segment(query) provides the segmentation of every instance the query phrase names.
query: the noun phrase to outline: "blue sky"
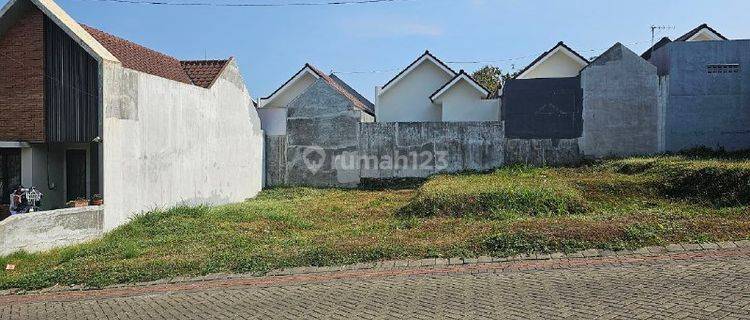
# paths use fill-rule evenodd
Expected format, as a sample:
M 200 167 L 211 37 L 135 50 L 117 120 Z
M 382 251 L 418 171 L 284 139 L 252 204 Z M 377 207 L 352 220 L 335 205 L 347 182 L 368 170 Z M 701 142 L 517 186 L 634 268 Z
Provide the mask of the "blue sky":
M 449 0 L 414 0 L 390 3 L 338 6 L 252 8 L 156 6 L 121 4 L 83 0 L 55 0 L 79 22 L 87 24 L 181 59 L 222 58 L 235 55 L 254 98 L 266 96 L 285 81 L 305 63 L 310 62 L 322 70 L 342 72 L 339 76 L 368 98 L 374 96 L 374 86 L 383 84 L 427 48 L 444 61 L 490 61 L 506 70 L 522 68 L 542 52 L 562 40 L 586 57 L 595 56 L 616 42 L 621 42 L 639 54 L 650 45 L 650 28 L 651 24 L 675 26 L 673 30 L 666 30 L 657 35 L 657 39 L 665 35 L 674 38 L 705 22 L 729 38 L 750 38 L 750 1 L 676 1 L 648 0 L 611 1 Z M 219 3 L 259 3 L 320 2 L 325 0 L 204 0 Z M 483 64 L 450 64 L 455 69 L 475 70 Z M 375 73 L 348 73 L 361 71 L 383 71 Z

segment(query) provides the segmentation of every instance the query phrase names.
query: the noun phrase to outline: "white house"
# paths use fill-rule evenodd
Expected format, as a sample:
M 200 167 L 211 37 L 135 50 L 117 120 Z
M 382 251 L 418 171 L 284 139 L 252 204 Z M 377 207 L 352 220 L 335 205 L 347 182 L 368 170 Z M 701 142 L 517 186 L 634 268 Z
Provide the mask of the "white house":
M 333 74 L 327 75 L 309 63 L 304 66 L 280 87 L 267 97 L 262 98 L 258 101 L 257 108 L 265 134 L 275 136 L 286 134 L 287 114 L 287 106 L 314 84 L 318 79 L 322 79 L 330 86 L 353 102 L 353 105 L 362 110 L 362 122 L 374 122 L 374 105 L 340 79 Z
M 449 122 L 498 120 L 500 115 L 499 101 L 496 99 L 487 99 L 492 93 L 478 83 L 462 69 L 455 77 L 430 96 L 430 101 L 441 108 L 442 112 L 442 121 Z
M 560 78 L 577 77 L 583 69 L 589 64 L 588 60 L 566 45 L 561 41 L 555 46 L 542 54 L 514 77 L 514 79 Z
M 500 103 L 498 99 L 489 99 L 491 93 L 463 71 L 457 73 L 429 52 L 423 54 L 381 88 L 376 88 L 375 114 L 378 122 L 442 122 L 465 121 L 495 121 L 499 120 Z

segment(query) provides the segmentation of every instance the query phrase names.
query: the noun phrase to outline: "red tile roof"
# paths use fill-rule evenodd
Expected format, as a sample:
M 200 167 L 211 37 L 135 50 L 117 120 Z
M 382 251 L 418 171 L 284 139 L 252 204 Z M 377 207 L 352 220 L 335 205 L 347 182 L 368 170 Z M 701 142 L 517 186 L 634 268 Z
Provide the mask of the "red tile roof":
M 231 59 L 225 60 L 205 60 L 181 61 L 182 67 L 195 85 L 210 89 L 211 86 L 227 65 Z
M 80 25 L 122 63 L 123 67 L 183 83 L 209 88 L 230 60 L 183 61 L 115 36 L 105 32 L 85 25 Z

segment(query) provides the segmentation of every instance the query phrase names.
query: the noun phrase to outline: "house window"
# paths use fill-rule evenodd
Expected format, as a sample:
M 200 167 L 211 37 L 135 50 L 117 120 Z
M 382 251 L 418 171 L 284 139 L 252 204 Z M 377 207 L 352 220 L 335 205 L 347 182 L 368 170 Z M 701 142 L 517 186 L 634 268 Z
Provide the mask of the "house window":
M 0 193 L 0 204 L 5 205 L 9 204 L 10 200 L 10 195 L 14 188 L 21 184 L 21 153 L 20 149 L 0 149 Z
M 739 73 L 740 71 L 740 65 L 738 64 L 711 64 L 707 65 L 707 72 L 710 74 L 718 74 L 735 73 Z

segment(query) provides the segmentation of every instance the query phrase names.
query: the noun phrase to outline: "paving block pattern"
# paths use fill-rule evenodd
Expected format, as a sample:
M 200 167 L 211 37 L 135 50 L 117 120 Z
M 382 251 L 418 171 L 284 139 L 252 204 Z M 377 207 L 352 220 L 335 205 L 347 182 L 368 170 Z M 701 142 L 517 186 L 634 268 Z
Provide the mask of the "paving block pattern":
M 183 284 L 140 286 L 94 291 L 0 297 L 0 319 L 213 319 L 220 318 L 243 319 L 355 319 L 458 319 L 536 318 L 573 319 L 605 318 L 620 319 L 682 319 L 750 319 L 750 247 L 739 248 L 705 251 L 682 251 L 656 254 L 480 263 L 467 263 L 426 267 L 411 267 L 379 269 L 377 264 L 362 265 L 363 269 L 317 274 L 226 279 Z

